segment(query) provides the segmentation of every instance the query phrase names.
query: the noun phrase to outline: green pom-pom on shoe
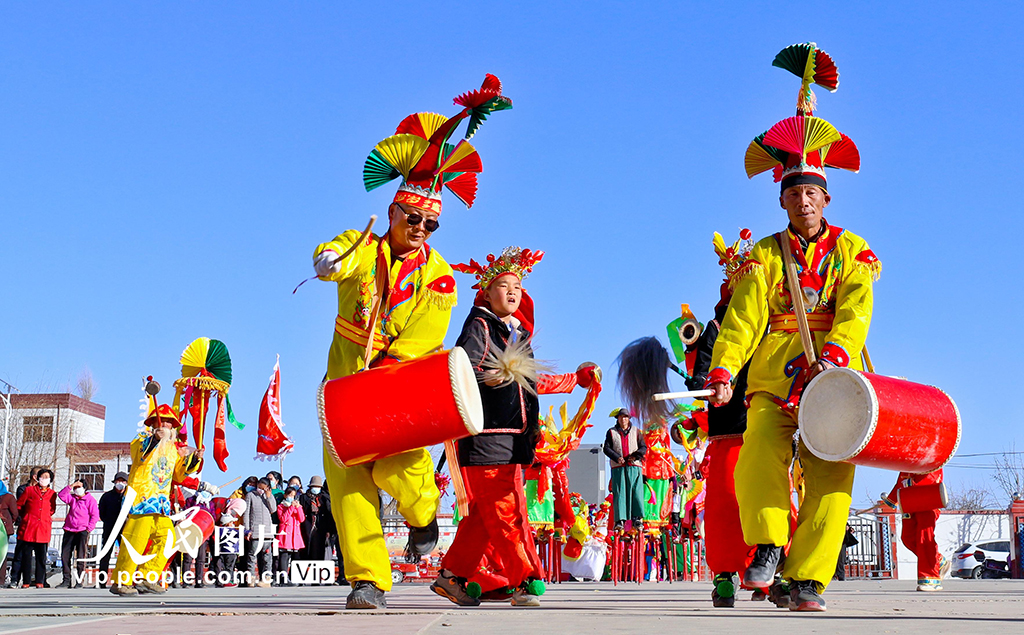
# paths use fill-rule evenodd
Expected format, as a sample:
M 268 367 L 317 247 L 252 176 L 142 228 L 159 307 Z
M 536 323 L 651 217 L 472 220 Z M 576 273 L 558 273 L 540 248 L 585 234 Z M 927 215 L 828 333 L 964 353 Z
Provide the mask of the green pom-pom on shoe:
M 529 582 L 526 586 L 526 591 L 531 595 L 538 596 L 542 596 L 546 591 L 546 586 L 543 581 L 538 579 L 534 579 Z
M 724 598 L 735 597 L 735 587 L 731 579 L 725 579 L 717 582 L 716 589 L 718 596 Z
M 482 588 L 480 584 L 476 582 L 469 582 L 466 586 L 466 592 L 470 597 L 475 598 L 479 598 L 482 594 Z

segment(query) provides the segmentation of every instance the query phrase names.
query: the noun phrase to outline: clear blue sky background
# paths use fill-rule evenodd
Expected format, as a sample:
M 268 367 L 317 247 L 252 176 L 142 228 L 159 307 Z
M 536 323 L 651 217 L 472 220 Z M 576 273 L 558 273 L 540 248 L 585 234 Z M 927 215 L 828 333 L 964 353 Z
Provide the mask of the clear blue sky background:
M 660 335 L 685 301 L 706 321 L 717 298 L 721 274 L 709 242 L 715 229 L 731 238 L 744 226 L 760 237 L 785 226 L 771 176 L 746 179 L 741 158 L 751 138 L 794 111 L 798 79 L 769 63 L 789 43 L 813 40 L 835 57 L 842 77 L 838 93 L 818 91 L 819 113 L 857 141 L 864 161 L 861 174 L 833 173 L 828 220 L 864 236 L 884 263 L 869 342 L 880 371 L 942 386 L 957 400 L 964 418 L 963 453 L 1003 450 L 1020 437 L 1019 360 L 1021 202 L 1022 11 L 1019 4 L 862 2 L 843 10 L 830 4 L 630 2 L 540 3 L 135 3 L 5 3 L 0 10 L 0 375 L 25 391 L 64 386 L 88 366 L 100 384 L 97 400 L 107 406 L 107 440 L 126 440 L 136 429 L 142 375 L 154 374 L 168 385 L 179 375 L 179 352 L 198 335 L 224 340 L 234 360 L 233 401 L 246 430 L 228 430 L 230 477 L 268 469 L 253 462 L 258 407 L 277 353 L 281 354 L 284 418 L 297 446 L 284 471 L 307 476 L 322 469 L 313 393 L 324 371 L 336 307 L 333 285 L 313 282 L 292 296 L 293 285 L 310 274 L 313 246 L 384 211 L 394 187 L 364 193 L 360 168 L 370 149 L 412 111 L 456 112 L 450 99 L 495 73 L 516 107 L 491 117 L 474 141 L 485 163 L 477 206 L 469 212 L 451 197 L 432 245 L 454 263 L 515 243 L 548 252 L 527 285 L 538 303 L 538 354 L 569 370 L 590 359 L 614 374 L 613 359 L 626 343 L 642 335 Z M 890 487 L 895 474 L 861 469 L 853 496 L 859 503 Z M 463 276 L 447 342 L 451 345 L 471 304 L 470 280 Z M 610 383 L 588 441 L 598 442 L 617 398 Z M 987 471 L 949 468 L 949 483 L 985 484 Z

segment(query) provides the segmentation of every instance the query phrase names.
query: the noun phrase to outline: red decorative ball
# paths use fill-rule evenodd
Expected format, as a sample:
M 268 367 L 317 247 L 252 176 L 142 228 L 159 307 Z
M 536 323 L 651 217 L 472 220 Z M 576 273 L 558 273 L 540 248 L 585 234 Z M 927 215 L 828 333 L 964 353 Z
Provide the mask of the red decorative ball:
M 496 257 L 492 254 L 488 254 L 487 259 L 486 257 L 487 262 L 492 263 L 494 262 L 495 258 Z
M 740 238 L 743 240 L 748 240 L 752 237 L 752 233 L 750 229 L 746 228 L 745 228 L 741 230 L 740 234 Z

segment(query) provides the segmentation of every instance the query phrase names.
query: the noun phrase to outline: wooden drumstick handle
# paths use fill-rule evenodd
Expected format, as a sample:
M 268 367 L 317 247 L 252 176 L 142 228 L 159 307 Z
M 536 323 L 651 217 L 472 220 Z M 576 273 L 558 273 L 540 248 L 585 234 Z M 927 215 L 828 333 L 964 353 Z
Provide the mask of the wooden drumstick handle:
M 786 276 L 801 339 L 808 365 L 814 364 L 817 360 L 816 352 L 806 316 L 803 291 L 799 283 L 799 277 L 796 264 L 788 247 L 788 241 L 780 232 L 777 236 L 783 255 Z
M 331 262 L 331 266 L 339 262 L 350 255 L 354 250 L 364 242 L 370 233 L 377 219 L 377 215 L 371 215 L 368 224 L 356 242 L 342 254 Z M 302 285 L 311 280 L 319 277 L 315 275 L 300 282 L 293 290 L 292 294 L 295 294 Z
M 866 343 L 862 349 L 862 360 L 866 371 L 873 374 L 875 370 L 870 356 L 866 345 Z

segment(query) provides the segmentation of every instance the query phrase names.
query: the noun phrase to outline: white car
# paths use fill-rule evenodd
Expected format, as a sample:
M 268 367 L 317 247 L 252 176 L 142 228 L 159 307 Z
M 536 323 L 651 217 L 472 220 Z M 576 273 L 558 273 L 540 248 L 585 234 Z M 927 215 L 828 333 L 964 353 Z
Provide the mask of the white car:
M 951 576 L 956 577 L 978 579 L 982 577 L 983 561 L 976 560 L 975 553 L 979 551 L 983 552 L 986 558 L 1003 561 L 1008 561 L 1010 554 L 1010 542 L 1006 540 L 998 540 L 975 543 L 969 543 L 962 545 L 952 556 Z

